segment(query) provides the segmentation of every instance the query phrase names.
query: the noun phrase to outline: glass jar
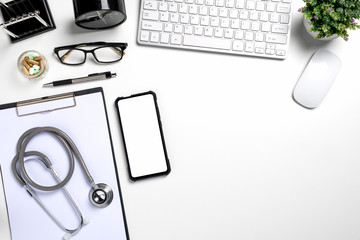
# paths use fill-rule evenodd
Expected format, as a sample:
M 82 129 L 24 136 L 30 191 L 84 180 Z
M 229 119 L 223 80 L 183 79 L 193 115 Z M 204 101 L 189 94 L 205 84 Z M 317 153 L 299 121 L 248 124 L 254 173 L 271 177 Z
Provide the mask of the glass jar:
M 22 75 L 29 79 L 41 79 L 45 77 L 48 71 L 48 63 L 46 59 L 42 54 L 37 51 L 33 50 L 28 50 L 21 54 L 18 59 L 18 68 Z

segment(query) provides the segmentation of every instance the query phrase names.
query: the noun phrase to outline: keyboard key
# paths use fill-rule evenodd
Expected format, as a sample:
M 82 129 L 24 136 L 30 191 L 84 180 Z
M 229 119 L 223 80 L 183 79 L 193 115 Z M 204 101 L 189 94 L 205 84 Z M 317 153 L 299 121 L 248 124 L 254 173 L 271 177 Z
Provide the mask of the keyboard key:
M 229 19 L 226 18 L 222 18 L 220 24 L 220 26 L 224 28 L 228 28 L 230 26 L 230 22 Z
M 213 31 L 214 32 L 213 28 L 207 27 L 206 26 L 204 35 L 210 37 L 214 36 L 213 35 Z
M 172 34 L 171 37 L 171 44 L 180 45 L 181 45 L 182 41 L 182 35 L 180 34 Z
M 256 32 L 255 35 L 255 41 L 261 42 L 264 41 L 264 34 L 260 32 Z
M 169 12 L 177 12 L 178 10 L 178 4 L 176 3 L 172 3 L 168 5 L 170 6 L 168 8 Z
M 255 9 L 255 1 L 247 0 L 246 3 L 246 9 L 251 10 Z
M 278 4 L 277 7 L 277 12 L 280 13 L 290 13 L 291 7 L 291 5 L 289 4 Z
M 231 22 L 227 19 L 223 19 L 225 18 L 221 19 L 221 27 L 226 28 L 228 28 L 230 23 Z
M 280 23 L 287 24 L 289 23 L 290 16 L 289 15 L 285 15 L 284 14 L 280 15 Z
M 266 12 L 261 12 L 260 15 L 260 21 L 267 22 L 269 18 L 269 14 Z
M 239 18 L 238 17 L 238 10 L 234 9 L 231 9 L 229 13 L 229 17 L 235 19 Z
M 218 8 L 214 7 L 210 7 L 209 10 L 209 14 L 210 16 L 214 16 L 214 17 L 218 16 Z
M 199 26 L 195 26 L 194 34 L 197 35 L 203 35 L 203 27 Z
M 235 7 L 239 9 L 243 9 L 245 6 L 245 0 L 236 0 L 236 4 Z
M 190 26 L 189 25 L 185 26 L 185 28 L 184 33 L 187 34 L 193 34 L 193 26 Z
M 275 44 L 268 44 L 267 43 L 266 48 L 269 49 L 275 50 L 276 46 Z
M 214 4 L 214 0 L 205 0 L 205 5 L 209 6 L 213 6 Z
M 284 34 L 288 33 L 288 26 L 283 24 L 273 24 L 272 27 L 272 32 L 275 33 L 280 33 Z
M 177 33 L 182 33 L 183 31 L 183 25 L 175 25 L 174 32 Z
M 177 23 L 179 22 L 179 14 L 175 13 L 171 13 L 170 16 L 170 22 Z
M 210 20 L 209 16 L 202 16 L 200 19 L 200 24 L 203 26 L 208 26 L 210 22 Z
M 231 22 L 231 28 L 234 29 L 239 29 L 240 27 L 240 21 L 237 19 L 232 19 Z
M 286 44 L 287 40 L 287 36 L 285 35 L 276 34 L 272 34 L 268 33 L 270 34 L 266 34 L 266 42 L 271 43 L 273 43 Z
M 261 31 L 265 32 L 269 32 L 270 30 L 270 26 L 272 26 L 268 23 L 262 23 L 261 27 Z
M 235 5 L 235 0 L 226 0 L 225 5 L 227 8 L 233 8 Z
M 180 18 L 180 22 L 184 24 L 188 24 L 189 22 L 189 15 L 185 14 L 187 15 L 183 14 L 181 14 Z
M 215 0 L 215 6 L 220 7 L 224 7 L 224 0 Z
M 162 31 L 162 23 L 158 22 L 148 21 L 143 21 L 142 24 L 142 29 L 146 30 L 161 31 Z
M 143 19 L 149 20 L 153 20 L 157 21 L 159 18 L 159 13 L 156 11 L 144 10 L 143 13 Z
M 170 35 L 169 33 L 165 33 L 165 32 L 161 34 L 161 37 L 160 42 L 166 44 L 168 44 L 169 43 Z
M 260 29 L 260 23 L 258 22 L 253 22 L 251 26 L 251 29 L 254 31 L 259 31 Z
M 182 4 L 179 6 L 179 13 L 188 13 L 188 5 Z
M 198 7 L 199 6 L 191 5 L 189 9 L 189 13 L 192 14 L 198 14 Z
M 256 10 L 260 11 L 264 11 L 265 9 L 265 3 L 260 1 L 258 1 L 256 5 Z
M 266 6 L 266 11 L 270 12 L 274 12 L 275 10 L 275 4 L 274 4 L 270 2 L 268 2 Z
M 250 41 L 252 41 L 254 39 L 254 35 L 253 32 L 245 32 L 245 40 Z
M 144 9 L 149 10 L 157 10 L 157 2 L 153 1 L 145 1 L 144 4 Z
M 159 5 L 159 11 L 167 11 L 168 10 L 168 6 L 166 2 L 160 2 Z
M 204 37 L 195 36 L 185 35 L 183 44 L 186 46 L 200 47 L 207 48 L 217 49 L 230 50 L 231 46 L 231 40 L 225 39 L 210 38 Z
M 167 12 L 161 12 L 160 15 L 160 21 L 164 21 L 165 22 L 169 21 L 169 13 Z
M 258 17 L 259 15 L 257 11 L 250 11 L 250 20 L 254 20 L 254 21 L 258 20 Z
M 233 38 L 234 32 L 232 29 L 226 29 L 225 32 L 225 38 L 232 39 Z
M 164 29 L 165 32 L 172 32 L 173 30 L 173 24 L 169 23 L 166 23 Z
M 145 42 L 149 41 L 150 32 L 146 31 L 141 31 L 140 38 L 141 41 L 147 41 Z
M 275 54 L 275 50 L 270 49 L 266 49 L 265 52 L 266 54 L 270 55 L 274 55 Z
M 257 48 L 261 48 L 265 49 L 266 45 L 266 43 L 264 42 L 255 42 L 255 50 Z
M 228 18 L 228 9 L 224 8 L 221 8 L 219 12 L 219 16 L 222 17 L 226 18 L 227 16 Z
M 244 19 L 244 20 L 248 19 L 249 12 L 245 10 L 241 10 L 240 13 L 240 19 Z
M 266 51 L 265 50 L 264 48 L 255 48 L 255 53 L 262 54 Z
M 271 13 L 270 16 L 270 22 L 277 23 L 279 20 L 279 14 L 273 13 Z
M 216 28 L 215 31 L 215 35 L 214 33 L 215 37 L 222 38 L 223 36 L 223 29 L 219 28 Z
M 252 42 L 246 42 L 245 47 L 245 51 L 250 53 L 254 52 L 254 43 Z
M 238 30 L 236 31 L 235 32 L 235 39 L 238 39 L 239 40 L 243 39 L 244 33 L 244 31 Z
M 155 43 L 159 42 L 159 38 L 160 36 L 159 32 L 153 32 L 151 33 L 150 42 L 155 42 Z
M 204 15 L 204 16 L 208 15 L 208 7 L 202 6 L 199 8 L 199 13 L 200 15 Z
M 281 56 L 285 56 L 286 54 L 287 53 L 283 50 L 276 50 L 276 55 Z
M 220 25 L 220 21 L 219 18 L 215 17 L 213 17 L 212 19 L 211 17 L 210 24 L 212 27 L 218 27 Z
M 250 22 L 246 21 L 242 21 L 241 24 L 241 28 L 242 30 L 246 30 L 250 29 Z
M 200 20 L 199 16 L 197 15 L 191 15 L 190 19 L 190 23 L 194 25 L 198 25 Z
M 231 48 L 235 51 L 244 51 L 244 42 L 235 40 L 234 42 L 233 40 L 233 48 Z

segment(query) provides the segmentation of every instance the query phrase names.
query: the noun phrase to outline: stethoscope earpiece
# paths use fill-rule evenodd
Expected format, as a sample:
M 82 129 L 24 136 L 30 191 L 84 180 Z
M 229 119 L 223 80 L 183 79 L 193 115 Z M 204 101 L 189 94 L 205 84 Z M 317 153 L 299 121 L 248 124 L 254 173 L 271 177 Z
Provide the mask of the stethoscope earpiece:
M 104 208 L 108 206 L 109 206 L 113 199 L 113 192 L 109 185 L 108 185 L 104 183 L 99 183 L 97 184 L 96 184 L 90 189 L 89 196 L 91 203 L 95 206 L 100 208 Z

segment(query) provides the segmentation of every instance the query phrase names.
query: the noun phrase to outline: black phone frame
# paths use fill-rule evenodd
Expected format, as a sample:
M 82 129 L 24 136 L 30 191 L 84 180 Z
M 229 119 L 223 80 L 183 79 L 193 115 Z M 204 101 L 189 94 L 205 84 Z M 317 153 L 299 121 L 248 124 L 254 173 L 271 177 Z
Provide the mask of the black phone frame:
M 157 98 L 156 93 L 152 91 L 146 91 L 148 92 L 144 92 L 124 97 L 118 97 L 115 101 L 115 106 L 119 120 L 121 134 L 127 163 L 129 178 L 133 181 L 135 181 L 152 177 L 167 175 L 171 172 L 171 168 L 170 163 L 167 152 L 162 126 L 159 108 L 158 109 Z M 156 111 L 159 129 L 161 137 L 164 154 L 167 168 L 167 170 L 163 172 L 154 173 L 146 175 L 136 177 L 132 176 L 131 172 L 131 168 L 126 145 L 125 137 L 123 132 L 123 128 L 121 120 L 120 111 L 118 107 L 118 103 L 119 101 L 131 98 L 138 97 L 146 95 L 150 95 L 149 94 L 153 96 L 154 103 Z

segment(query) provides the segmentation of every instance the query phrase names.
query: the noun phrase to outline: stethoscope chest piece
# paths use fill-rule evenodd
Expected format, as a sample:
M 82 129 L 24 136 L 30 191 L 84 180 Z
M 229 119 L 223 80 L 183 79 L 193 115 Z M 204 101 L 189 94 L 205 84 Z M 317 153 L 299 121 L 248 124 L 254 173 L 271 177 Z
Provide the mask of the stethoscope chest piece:
M 111 188 L 107 184 L 103 183 L 97 183 L 99 184 L 95 184 L 91 189 L 89 193 L 89 197 L 92 204 L 97 207 L 102 208 L 109 206 L 113 199 L 113 192 Z

